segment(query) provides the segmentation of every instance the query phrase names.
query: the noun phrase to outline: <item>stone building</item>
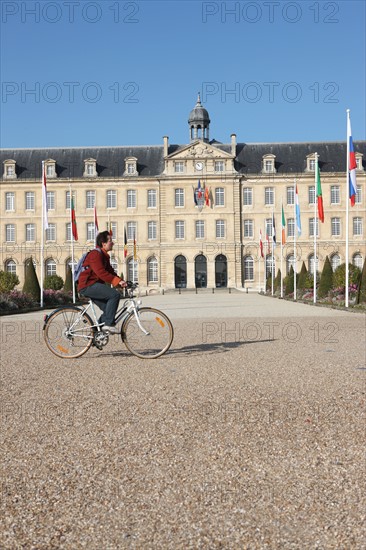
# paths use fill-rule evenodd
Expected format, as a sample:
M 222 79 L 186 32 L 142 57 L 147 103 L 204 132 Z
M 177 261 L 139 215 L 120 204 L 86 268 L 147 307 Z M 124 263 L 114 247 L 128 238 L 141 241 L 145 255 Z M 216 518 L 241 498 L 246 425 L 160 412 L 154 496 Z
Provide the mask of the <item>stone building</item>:
M 317 257 L 319 271 L 328 255 L 334 268 L 345 261 L 346 185 L 346 142 L 292 143 L 238 143 L 234 133 L 226 144 L 209 138 L 210 118 L 199 97 L 189 116 L 189 139 L 186 145 L 171 144 L 167 136 L 159 146 L 87 147 L 28 149 L 1 149 L 1 158 L 3 169 L 1 180 L 1 268 L 17 273 L 22 285 L 24 278 L 24 263 L 32 255 L 40 277 L 41 218 L 42 204 L 41 167 L 45 163 L 47 178 L 49 228 L 44 241 L 45 274 L 58 274 L 64 278 L 71 259 L 70 191 L 74 199 L 79 239 L 74 245 L 75 259 L 94 246 L 94 205 L 96 209 L 100 231 L 111 227 L 115 243 L 112 260 L 117 271 L 132 279 L 133 274 L 142 288 L 245 287 L 256 291 L 264 287 L 264 265 L 268 274 L 273 266 L 287 271 L 294 262 L 294 237 L 296 233 L 296 255 L 298 272 L 303 260 L 310 270 L 314 270 L 315 189 L 314 156 L 318 155 L 326 222 L 318 224 Z M 355 141 L 358 192 L 355 206 L 349 209 L 349 260 L 361 267 L 365 258 L 365 208 L 366 202 L 365 141 Z M 297 183 L 302 227 L 301 235 L 297 236 L 293 186 Z M 286 244 L 280 252 L 282 205 L 285 219 Z M 260 229 L 263 236 L 265 259 L 260 257 L 259 240 Z M 272 216 L 275 221 L 277 246 L 272 243 Z M 133 258 L 133 242 L 136 238 L 137 262 Z M 124 258 L 125 229 L 128 253 Z

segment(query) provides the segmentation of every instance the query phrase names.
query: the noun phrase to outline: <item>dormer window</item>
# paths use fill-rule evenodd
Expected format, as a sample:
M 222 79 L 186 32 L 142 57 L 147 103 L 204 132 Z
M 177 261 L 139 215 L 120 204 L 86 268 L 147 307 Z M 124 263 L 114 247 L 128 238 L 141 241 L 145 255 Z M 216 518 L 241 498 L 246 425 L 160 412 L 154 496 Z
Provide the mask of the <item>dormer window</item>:
M 307 162 L 306 171 L 309 172 L 314 172 L 315 170 L 315 154 L 311 154 L 307 156 Z M 319 159 L 319 156 L 318 157 Z
M 56 161 L 52 159 L 47 159 L 49 160 L 44 161 L 45 167 L 46 178 L 55 178 L 57 177 L 56 170 Z
M 137 158 L 133 157 L 129 157 L 125 159 L 125 171 L 124 175 L 130 176 L 134 176 L 138 175 L 137 168 Z
M 359 153 L 355 153 L 357 168 L 355 169 L 359 170 L 363 170 L 362 160 L 363 154 Z
M 83 176 L 86 177 L 90 178 L 97 177 L 96 163 L 96 159 L 90 158 L 85 160 L 84 161 L 84 171 Z
M 271 154 L 268 154 L 263 156 L 262 161 L 262 172 L 265 173 L 274 173 L 276 172 L 275 167 L 275 155 Z
M 3 162 L 4 166 L 3 178 L 8 180 L 17 178 L 16 171 L 16 161 L 14 160 L 8 159 Z

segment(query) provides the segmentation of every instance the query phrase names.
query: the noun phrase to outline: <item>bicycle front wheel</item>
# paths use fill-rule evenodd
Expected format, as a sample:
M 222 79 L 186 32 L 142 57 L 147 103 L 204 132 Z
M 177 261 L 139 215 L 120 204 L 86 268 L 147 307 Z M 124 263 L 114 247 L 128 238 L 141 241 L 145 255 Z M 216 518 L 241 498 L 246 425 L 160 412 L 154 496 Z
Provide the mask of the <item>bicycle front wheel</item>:
M 145 307 L 138 310 L 138 321 L 133 311 L 124 322 L 122 327 L 121 336 L 124 343 L 129 351 L 136 356 L 142 358 L 156 358 L 167 352 L 170 347 L 173 340 L 174 330 L 171 322 L 167 316 L 159 310 L 152 308 Z
M 86 314 L 82 315 L 82 309 L 72 306 L 59 308 L 48 318 L 44 327 L 44 339 L 49 350 L 57 356 L 63 358 L 77 358 L 84 354 L 91 347 L 93 339 L 92 319 Z

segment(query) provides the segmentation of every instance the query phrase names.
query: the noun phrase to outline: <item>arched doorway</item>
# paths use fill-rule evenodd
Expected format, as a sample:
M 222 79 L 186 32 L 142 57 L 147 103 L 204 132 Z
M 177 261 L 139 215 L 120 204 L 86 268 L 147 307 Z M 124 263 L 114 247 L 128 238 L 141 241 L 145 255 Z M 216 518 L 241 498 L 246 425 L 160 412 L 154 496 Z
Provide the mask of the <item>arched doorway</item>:
M 174 268 L 175 276 L 175 288 L 186 288 L 187 284 L 187 263 L 186 258 L 182 255 L 180 255 L 175 258 Z
M 215 259 L 215 284 L 216 288 L 225 287 L 226 289 L 227 285 L 227 259 L 225 255 L 219 254 Z
M 207 259 L 202 253 L 195 258 L 195 287 L 198 288 L 206 288 L 207 286 Z

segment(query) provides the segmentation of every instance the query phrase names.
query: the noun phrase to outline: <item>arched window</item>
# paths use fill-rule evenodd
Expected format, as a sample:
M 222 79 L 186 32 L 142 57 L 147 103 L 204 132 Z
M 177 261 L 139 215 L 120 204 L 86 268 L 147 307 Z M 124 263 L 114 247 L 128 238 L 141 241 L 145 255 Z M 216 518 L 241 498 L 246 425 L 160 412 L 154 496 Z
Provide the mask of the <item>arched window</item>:
M 310 274 L 314 274 L 314 254 L 310 254 L 308 258 L 308 271 Z M 318 271 L 319 267 L 319 262 L 317 257 L 316 259 L 316 271 Z
M 223 287 L 227 287 L 227 259 L 225 255 L 219 254 L 215 259 L 215 284 L 216 288 Z
M 273 271 L 273 275 L 275 278 L 276 274 L 276 270 L 275 259 L 272 255 L 273 254 L 269 254 L 266 258 L 266 278 L 271 277 Z
M 254 278 L 254 264 L 253 257 L 251 256 L 245 256 L 244 259 L 244 279 L 247 280 L 253 280 Z
M 287 256 L 286 261 L 286 274 L 290 274 L 289 273 L 292 265 L 294 272 L 295 270 L 295 258 L 293 254 L 291 254 Z
M 207 259 L 202 253 L 195 258 L 195 284 L 196 288 L 206 288 L 207 286 Z
M 331 265 L 333 272 L 335 271 L 338 266 L 339 266 L 341 262 L 340 257 L 338 254 L 333 254 L 330 259 Z
M 355 253 L 357 254 L 354 254 L 352 259 L 352 263 L 361 270 L 362 270 L 363 266 L 363 262 L 362 255 L 359 253 Z
M 47 259 L 45 264 L 46 270 L 46 276 L 49 276 L 56 275 L 56 262 L 51 258 L 49 259 Z
M 175 283 L 175 288 L 186 288 L 187 284 L 187 263 L 186 258 L 182 255 L 178 255 L 175 259 L 174 263 Z
M 157 283 L 158 281 L 158 262 L 156 258 L 152 257 L 147 260 L 147 269 L 148 283 Z
M 113 255 L 110 259 L 110 262 L 111 266 L 114 270 L 114 271 L 118 272 L 118 263 L 115 257 Z
M 138 282 L 138 262 L 133 259 L 134 258 L 129 258 L 127 264 L 127 279 L 128 281 L 132 281 L 136 283 Z
M 16 274 L 16 264 L 14 260 L 10 259 L 5 261 L 5 271 L 14 274 Z

